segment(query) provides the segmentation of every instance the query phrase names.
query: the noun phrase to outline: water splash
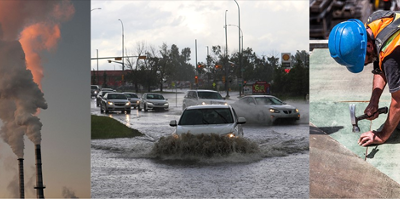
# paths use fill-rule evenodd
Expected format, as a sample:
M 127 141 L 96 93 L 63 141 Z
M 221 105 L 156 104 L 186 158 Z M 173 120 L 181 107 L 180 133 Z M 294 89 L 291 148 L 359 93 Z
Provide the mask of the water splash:
M 257 143 L 251 141 L 245 138 L 238 137 L 236 138 L 229 138 L 225 136 L 221 136 L 217 134 L 193 134 L 187 133 L 179 136 L 173 135 L 165 137 L 161 137 L 154 145 L 150 154 L 158 158 L 164 159 L 183 160 L 198 160 L 206 158 L 221 157 L 227 157 L 233 155 L 238 155 L 242 154 L 246 155 L 255 154 L 259 154 L 260 150 Z

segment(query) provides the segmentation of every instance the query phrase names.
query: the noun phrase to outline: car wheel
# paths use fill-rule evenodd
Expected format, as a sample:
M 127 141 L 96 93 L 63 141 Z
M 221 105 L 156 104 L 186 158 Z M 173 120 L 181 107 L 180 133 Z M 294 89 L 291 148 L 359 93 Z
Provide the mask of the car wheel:
M 146 107 L 146 105 L 144 105 L 144 111 L 147 112 L 148 111 Z
M 102 106 L 100 106 L 100 113 L 104 113 Z

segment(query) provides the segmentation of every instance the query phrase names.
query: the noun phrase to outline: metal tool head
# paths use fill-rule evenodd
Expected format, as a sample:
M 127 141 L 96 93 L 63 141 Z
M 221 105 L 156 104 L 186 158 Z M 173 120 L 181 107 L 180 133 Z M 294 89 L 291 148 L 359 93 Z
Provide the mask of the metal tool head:
M 349 105 L 350 115 L 351 122 L 353 126 L 352 132 L 353 131 L 354 132 L 360 132 L 360 130 L 357 123 L 357 120 L 355 112 L 356 112 L 356 106 L 355 104 L 351 104 Z

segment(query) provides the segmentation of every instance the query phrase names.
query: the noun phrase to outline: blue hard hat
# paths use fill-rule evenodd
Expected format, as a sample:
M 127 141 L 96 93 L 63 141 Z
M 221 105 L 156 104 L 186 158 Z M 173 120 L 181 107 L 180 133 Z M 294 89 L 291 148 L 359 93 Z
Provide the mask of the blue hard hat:
M 342 65 L 345 65 L 350 72 L 357 73 L 362 71 L 364 67 L 365 58 L 366 54 L 367 40 L 367 35 L 366 28 L 360 20 L 356 19 L 350 19 L 350 20 L 337 24 L 331 31 L 329 37 L 328 45 L 331 56 L 336 60 L 336 62 Z

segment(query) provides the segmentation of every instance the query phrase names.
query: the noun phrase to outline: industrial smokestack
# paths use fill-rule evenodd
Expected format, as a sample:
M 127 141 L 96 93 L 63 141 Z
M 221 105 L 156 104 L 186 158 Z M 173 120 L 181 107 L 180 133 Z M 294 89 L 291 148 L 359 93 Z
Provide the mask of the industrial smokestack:
M 42 168 L 41 155 L 41 151 L 40 144 L 36 144 L 35 152 L 36 158 L 36 187 L 33 188 L 36 189 L 37 198 L 40 199 L 44 199 L 44 190 L 45 186 L 43 185 Z
M 23 160 L 24 160 L 23 158 L 19 158 L 18 160 L 19 168 L 19 177 L 20 193 L 20 198 L 23 199 L 24 199 L 24 179 L 23 164 Z

